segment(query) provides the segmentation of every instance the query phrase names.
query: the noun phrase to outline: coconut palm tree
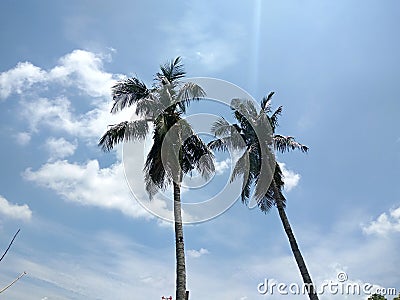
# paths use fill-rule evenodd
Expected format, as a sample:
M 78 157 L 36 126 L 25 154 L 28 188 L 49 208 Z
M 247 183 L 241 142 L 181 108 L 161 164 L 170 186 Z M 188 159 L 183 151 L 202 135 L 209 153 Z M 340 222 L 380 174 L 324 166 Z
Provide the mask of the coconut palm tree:
M 112 87 L 113 103 L 111 113 L 115 113 L 125 108 L 135 105 L 137 114 L 141 119 L 133 121 L 126 121 L 111 126 L 101 138 L 98 145 L 105 151 L 109 151 L 122 141 L 143 140 L 149 132 L 151 124 L 153 129 L 153 143 L 146 160 L 144 170 L 145 187 L 151 198 L 160 190 L 164 189 L 172 184 L 174 203 L 173 207 L 175 231 L 176 265 L 176 299 L 181 300 L 186 299 L 186 271 L 180 195 L 181 183 L 184 175 L 193 170 L 197 170 L 206 178 L 214 172 L 213 156 L 207 146 L 193 131 L 190 125 L 182 117 L 191 101 L 197 101 L 205 96 L 203 89 L 194 83 L 181 81 L 185 74 L 180 58 L 179 57 L 169 63 L 162 65 L 154 80 L 153 86 L 149 89 L 137 76 L 120 81 Z
M 280 166 L 275 160 L 274 151 L 285 152 L 292 150 L 308 151 L 308 147 L 297 142 L 293 137 L 276 134 L 275 130 L 278 125 L 278 118 L 282 111 L 282 105 L 272 113 L 271 106 L 271 99 L 274 93 L 272 92 L 261 101 L 261 109 L 259 113 L 251 100 L 232 99 L 231 106 L 237 124 L 231 124 L 223 118 L 218 119 L 212 126 L 211 131 L 218 138 L 208 144 L 212 150 L 242 150 L 243 153 L 236 163 L 231 176 L 232 182 L 238 175 L 243 175 L 243 181 L 241 197 L 243 203 L 248 204 L 251 199 L 255 200 L 261 211 L 268 212 L 273 206 L 277 207 L 279 215 L 303 280 L 307 288 L 310 300 L 317 300 L 318 296 L 314 292 L 312 281 L 290 225 L 285 209 L 286 198 L 283 194 L 284 180 Z M 254 186 L 253 196 L 250 195 Z

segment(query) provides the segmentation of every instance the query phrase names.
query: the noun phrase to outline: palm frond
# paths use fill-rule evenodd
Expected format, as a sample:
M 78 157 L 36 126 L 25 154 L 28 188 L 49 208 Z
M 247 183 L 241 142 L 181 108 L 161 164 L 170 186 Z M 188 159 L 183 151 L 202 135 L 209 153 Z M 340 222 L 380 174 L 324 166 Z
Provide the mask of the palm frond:
M 212 150 L 223 151 L 228 151 L 228 147 L 229 141 L 226 141 L 230 139 L 230 137 L 228 137 L 224 138 L 216 139 L 208 143 L 208 147 Z
M 157 87 L 156 91 L 158 100 L 165 108 L 171 107 L 171 111 L 175 110 L 176 105 L 174 102 L 174 96 L 175 92 L 174 87 L 170 84 L 166 84 L 168 85 L 164 85 Z
M 260 209 L 262 212 L 266 213 L 272 208 L 275 203 L 275 201 L 273 193 L 269 190 L 258 202 L 257 204 Z
M 112 88 L 113 101 L 114 101 L 111 111 L 111 113 L 115 113 L 125 108 L 130 106 L 136 102 L 140 99 L 147 97 L 150 93 L 145 84 L 136 77 L 132 77 L 122 81 L 117 82 Z
M 153 137 L 153 144 L 149 152 L 145 163 L 144 170 L 145 175 L 144 178 L 146 189 L 151 198 L 155 194 L 158 189 L 164 189 L 168 183 L 168 178 L 166 175 L 162 154 L 162 138 L 156 128 Z
M 245 204 L 247 205 L 250 198 L 251 192 L 251 188 L 253 184 L 253 175 L 250 171 L 248 174 L 247 172 L 247 178 L 243 178 L 242 183 L 241 201 Z
M 192 82 L 187 82 L 180 88 L 179 92 L 178 97 L 180 100 L 184 100 L 197 99 L 203 98 L 207 95 L 206 94 L 203 88 L 197 84 Z
M 268 191 L 268 188 L 273 180 L 274 170 L 276 163 L 274 159 L 270 154 L 263 151 L 260 158 L 256 158 L 258 163 L 259 168 L 256 174 L 255 187 L 254 195 L 253 196 L 257 203 L 265 196 Z
M 164 77 L 168 81 L 164 84 L 169 84 L 174 82 L 175 81 L 184 77 L 186 73 L 185 73 L 183 65 L 179 56 L 175 59 L 170 61 L 170 62 L 160 66 L 160 68 L 161 72 L 157 73 L 157 77 L 162 81 Z
M 267 97 L 264 97 L 261 102 L 261 106 L 262 110 L 266 111 L 264 112 L 269 112 L 271 111 L 270 106 L 271 101 L 272 97 L 274 94 L 274 92 L 270 92 Z
M 276 201 L 281 201 L 282 204 L 285 208 L 285 204 L 286 200 L 282 192 L 283 188 L 283 182 L 282 178 L 283 178 L 282 172 L 278 163 L 276 161 L 274 172 L 273 180 L 271 181 L 265 194 L 257 203 L 261 211 L 265 213 L 267 213 L 275 204 L 276 206 Z
M 244 174 L 241 197 L 244 204 L 248 204 L 251 195 L 263 212 L 267 212 L 278 201 L 284 205 L 286 200 L 283 194 L 284 180 L 282 171 L 275 159 L 273 149 L 283 152 L 297 149 L 303 152 L 308 152 L 308 147 L 297 142 L 293 137 L 274 134 L 275 130 L 278 125 L 278 118 L 282 111 L 282 105 L 269 116 L 271 112 L 271 99 L 274 94 L 272 91 L 268 96 L 263 98 L 261 102 L 261 109 L 258 114 L 252 101 L 240 99 L 232 99 L 231 104 L 233 114 L 238 124 L 229 125 L 224 119 L 219 119 L 213 125 L 212 131 L 218 138 L 208 144 L 211 150 L 221 150 L 225 151 L 232 148 L 233 140 L 233 132 L 237 133 L 246 146 L 246 150 L 236 163 L 231 176 L 231 181 Z M 237 130 L 229 132 L 229 128 L 233 128 L 237 128 Z M 251 194 L 253 185 L 254 189 L 253 196 Z
M 274 148 L 278 151 L 283 153 L 291 150 L 295 150 L 297 149 L 304 153 L 305 153 L 310 149 L 306 146 L 295 141 L 294 137 L 288 136 L 284 136 L 276 134 L 273 138 L 274 140 Z
M 241 123 L 243 117 L 247 119 L 248 123 L 250 120 L 250 122 L 256 119 L 258 114 L 255 106 L 253 101 L 248 99 L 232 99 L 230 105 L 233 110 L 241 115 L 243 116 L 237 120 Z
M 109 129 L 107 131 L 100 139 L 98 145 L 99 146 L 100 146 L 103 151 L 109 151 L 113 149 L 116 145 L 123 141 L 125 137 L 125 133 L 128 122 L 126 121 L 113 126 Z
M 278 127 L 278 117 L 281 115 L 283 108 L 282 106 L 279 106 L 274 113 L 273 113 L 269 119 L 270 119 L 270 124 L 273 130 L 275 130 L 276 127 Z
M 183 173 L 187 173 L 194 169 L 197 169 L 203 177 L 207 179 L 215 172 L 214 159 L 213 155 L 207 146 L 196 134 L 193 134 L 183 142 L 182 149 L 182 160 L 181 164 Z
M 247 177 L 246 173 L 250 172 L 250 166 L 249 149 L 246 149 L 242 155 L 237 161 L 232 172 L 230 181 L 233 182 L 237 176 L 244 175 L 244 179 L 242 179 L 247 181 L 246 175 Z
M 147 97 L 139 100 L 136 104 L 136 115 L 140 116 L 145 118 L 154 119 L 165 111 L 166 107 L 152 94 L 151 94 Z
M 218 120 L 213 123 L 210 130 L 212 134 L 217 137 L 225 136 L 230 134 L 232 129 L 232 126 L 225 118 L 221 117 Z
M 177 96 L 175 100 L 183 113 L 187 112 L 186 111 L 186 107 L 189 106 L 190 102 L 193 101 L 199 101 L 200 99 L 205 97 L 206 95 L 205 91 L 198 85 L 192 82 L 186 82 L 179 90 Z
M 111 126 L 104 135 L 100 139 L 98 144 L 102 149 L 104 151 L 108 151 L 112 150 L 115 146 L 123 141 L 138 140 L 144 139 L 146 137 L 149 128 L 146 120 L 138 120 L 130 122 L 125 121 L 115 125 Z
M 208 177 L 215 171 L 213 154 L 207 146 L 193 131 L 190 125 L 182 116 L 190 102 L 198 100 L 205 96 L 205 92 L 199 85 L 189 82 L 184 83 L 180 81 L 185 75 L 181 58 L 177 57 L 169 62 L 160 66 L 160 72 L 156 73 L 155 80 L 152 88 L 148 89 L 144 83 L 135 77 L 117 82 L 112 88 L 112 92 L 114 103 L 110 112 L 115 113 L 132 105 L 136 105 L 136 114 L 143 119 L 131 122 L 124 122 L 111 126 L 99 141 L 99 146 L 105 151 L 111 151 L 119 142 L 144 139 L 149 129 L 148 122 L 152 122 L 154 127 L 153 136 L 153 144 L 148 154 L 144 167 L 144 175 L 146 189 L 151 198 L 159 189 L 163 189 L 174 180 L 182 180 L 183 173 L 196 169 L 204 176 Z

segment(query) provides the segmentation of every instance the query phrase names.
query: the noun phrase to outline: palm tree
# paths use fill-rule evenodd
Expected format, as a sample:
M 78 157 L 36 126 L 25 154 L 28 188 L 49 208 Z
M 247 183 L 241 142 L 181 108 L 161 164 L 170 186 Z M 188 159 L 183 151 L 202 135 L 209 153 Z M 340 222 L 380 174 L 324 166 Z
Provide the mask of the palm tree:
M 285 152 L 298 149 L 302 152 L 308 152 L 308 147 L 299 143 L 292 137 L 275 134 L 275 130 L 278 125 L 278 118 L 282 111 L 282 105 L 272 113 L 271 106 L 271 99 L 274 93 L 272 92 L 261 101 L 261 109 L 258 113 L 252 101 L 248 100 L 232 99 L 231 104 L 234 117 L 239 124 L 230 124 L 223 118 L 218 119 L 211 128 L 212 133 L 218 138 L 208 144 L 211 150 L 242 150 L 243 153 L 236 163 L 231 176 L 232 182 L 238 175 L 243 175 L 243 181 L 241 197 L 243 203 L 249 204 L 249 200 L 254 199 L 262 212 L 267 213 L 273 206 L 277 207 L 279 215 L 296 261 L 311 300 L 317 300 L 318 296 L 314 293 L 314 289 L 312 281 L 290 225 L 285 210 L 286 199 L 283 193 L 284 181 L 281 169 L 274 156 L 273 151 Z M 254 185 L 254 194 L 251 198 L 251 190 Z
M 186 271 L 183 232 L 182 221 L 180 192 L 182 179 L 185 174 L 193 170 L 199 171 L 204 177 L 209 177 L 214 170 L 213 156 L 207 146 L 192 130 L 191 126 L 182 117 L 191 101 L 197 101 L 206 95 L 200 86 L 190 82 L 184 82 L 180 80 L 186 75 L 179 57 L 169 63 L 160 66 L 160 71 L 156 74 L 152 88 L 148 88 L 145 84 L 136 77 L 129 78 L 121 81 L 114 85 L 112 89 L 114 103 L 110 113 L 115 113 L 127 107 L 135 105 L 139 120 L 122 122 L 111 126 L 99 141 L 99 146 L 105 151 L 111 151 L 119 142 L 135 140 L 143 140 L 149 132 L 151 124 L 153 128 L 153 143 L 146 160 L 144 168 L 145 187 L 151 199 L 160 189 L 164 189 L 172 184 L 173 188 L 176 261 L 176 299 L 181 300 L 186 299 Z

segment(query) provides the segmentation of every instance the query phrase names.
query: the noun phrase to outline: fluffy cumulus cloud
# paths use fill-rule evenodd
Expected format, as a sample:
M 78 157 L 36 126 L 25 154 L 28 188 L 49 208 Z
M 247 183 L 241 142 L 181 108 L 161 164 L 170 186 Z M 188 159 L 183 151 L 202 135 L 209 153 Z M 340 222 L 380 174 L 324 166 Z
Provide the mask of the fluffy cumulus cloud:
M 14 68 L 0 74 L 0 99 L 5 99 L 13 93 L 20 94 L 24 92 L 29 92 L 37 83 L 50 84 L 57 83 L 66 86 L 73 86 L 79 88 L 80 90 L 93 97 L 110 96 L 110 89 L 115 80 L 119 75 L 114 76 L 110 73 L 103 71 L 103 63 L 104 55 L 82 50 L 75 50 L 59 59 L 59 64 L 50 70 L 44 70 L 36 66 L 29 62 L 20 62 Z
M 2 73 L 0 73 L 0 100 L 3 99 L 3 100 L 10 96 L 11 93 L 15 93 L 20 94 L 27 89 L 31 88 L 33 84 L 46 80 L 47 76 L 47 72 L 29 62 L 20 62 L 12 69 Z
M 76 140 L 72 143 L 68 141 L 63 138 L 57 138 L 51 137 L 46 140 L 46 141 L 45 145 L 50 155 L 50 160 L 53 160 L 59 158 L 64 158 L 73 155 L 77 147 L 77 143 Z
M 82 50 L 75 50 L 60 58 L 53 68 L 43 69 L 28 62 L 19 64 L 14 68 L 5 72 L 1 73 L 0 88 L 0 96 L 3 100 L 13 94 L 19 95 L 19 115 L 28 127 L 13 136 L 19 145 L 26 145 L 34 138 L 44 133 L 52 135 L 46 138 L 43 148 L 48 154 L 47 162 L 37 170 L 27 169 L 22 173 L 25 179 L 52 190 L 59 194 L 66 200 L 85 205 L 118 210 L 131 217 L 152 217 L 135 200 L 126 184 L 122 162 L 118 162 L 108 168 L 100 168 L 98 160 L 94 159 L 82 164 L 61 160 L 74 154 L 80 143 L 84 142 L 92 146 L 96 144 L 109 125 L 131 119 L 133 112 L 131 108 L 114 115 L 110 114 L 111 104 L 111 86 L 123 76 L 104 71 L 103 62 L 110 58 L 105 55 Z M 154 199 L 149 206 L 160 215 L 166 216 L 172 213 L 166 206 L 165 201 Z M 143 181 L 142 173 L 135 172 L 135 179 Z M 149 198 L 142 188 L 139 193 L 141 198 Z M 77 95 L 79 99 L 79 105 L 75 104 Z
M 67 99 L 63 97 L 59 97 L 55 99 L 40 98 L 33 101 L 26 101 L 22 102 L 21 116 L 28 121 L 30 130 L 34 132 L 39 132 L 39 126 L 42 125 L 55 129 L 62 130 L 72 134 L 79 132 L 79 122 L 72 113 L 71 102 Z
M 387 234 L 395 232 L 400 232 L 400 207 L 390 211 L 389 214 L 385 213 L 383 213 L 375 220 L 371 222 L 367 225 L 363 227 L 363 231 L 367 234 L 387 235 Z
M 8 200 L 0 195 L 0 214 L 1 214 L 12 219 L 16 219 L 26 221 L 30 220 L 32 216 L 32 212 L 29 207 L 29 206 L 25 204 L 23 205 L 19 205 L 10 203 Z
M 50 162 L 42 166 L 39 170 L 35 171 L 28 169 L 23 173 L 25 179 L 36 183 L 41 186 L 51 189 L 68 200 L 83 205 L 88 205 L 111 209 L 115 209 L 120 211 L 124 214 L 133 217 L 148 217 L 150 216 L 135 200 L 131 195 L 124 177 L 123 166 L 119 163 L 115 164 L 108 168 L 100 168 L 99 164 L 97 160 L 91 160 L 82 165 L 70 163 L 64 160 L 60 160 L 55 162 Z
M 110 124 L 114 124 L 122 120 L 129 119 L 132 115 L 132 111 L 128 110 L 116 115 L 110 115 L 111 101 L 111 87 L 122 75 L 109 73 L 103 70 L 103 60 L 108 59 L 107 55 L 94 53 L 82 50 L 75 50 L 59 59 L 58 64 L 49 70 L 42 69 L 28 62 L 20 63 L 14 68 L 0 74 L 0 99 L 5 99 L 12 94 L 21 94 L 19 115 L 27 122 L 28 129 L 15 135 L 15 139 L 19 145 L 25 145 L 29 143 L 33 133 L 39 133 L 42 127 L 48 128 L 54 131 L 63 132 L 76 137 L 96 141 Z M 80 104 L 79 112 L 70 98 L 70 93 L 76 94 L 77 90 L 86 107 Z M 53 90 L 57 90 L 57 96 L 51 95 Z
M 220 161 L 215 161 L 215 170 L 216 174 L 220 175 L 224 173 L 224 172 L 230 168 L 231 159 L 230 158 Z
M 74 51 L 66 55 L 59 60 L 59 65 L 47 72 L 49 80 L 53 80 L 58 81 L 65 85 L 76 86 L 87 94 L 93 97 L 110 96 L 110 89 L 114 81 L 112 74 L 103 71 L 103 60 L 106 56 L 82 50 L 74 50 Z
M 83 205 L 88 205 L 108 209 L 117 210 L 130 217 L 137 218 L 150 218 L 153 216 L 147 211 L 136 201 L 135 197 L 148 202 L 146 207 L 157 215 L 167 217 L 172 213 L 166 206 L 165 201 L 157 199 L 149 200 L 144 190 L 136 191 L 133 196 L 125 180 L 123 164 L 118 162 L 109 167 L 100 168 L 98 160 L 91 160 L 84 164 L 70 163 L 65 160 L 59 160 L 54 162 L 49 162 L 45 164 L 38 170 L 34 171 L 29 168 L 24 171 L 23 176 L 26 180 L 30 181 L 54 191 L 65 199 Z M 137 180 L 143 177 L 141 172 L 136 172 Z
M 110 114 L 110 104 L 107 100 L 96 104 L 96 106 L 83 113 L 76 113 L 70 100 L 65 97 L 61 96 L 54 99 L 40 98 L 33 101 L 22 101 L 21 116 L 27 120 L 30 132 L 39 132 L 42 127 L 48 128 L 53 131 L 58 132 L 65 133 L 75 137 L 82 138 L 89 140 L 96 141 L 104 132 L 109 124 L 114 124 L 122 120 L 128 120 L 132 115 L 132 110 L 128 109 L 118 114 L 114 115 Z
M 300 174 L 298 174 L 286 168 L 286 164 L 284 163 L 279 163 L 280 166 L 284 177 L 284 181 L 285 185 L 284 187 L 286 192 L 287 191 L 288 192 L 298 185 L 299 182 L 301 177 Z

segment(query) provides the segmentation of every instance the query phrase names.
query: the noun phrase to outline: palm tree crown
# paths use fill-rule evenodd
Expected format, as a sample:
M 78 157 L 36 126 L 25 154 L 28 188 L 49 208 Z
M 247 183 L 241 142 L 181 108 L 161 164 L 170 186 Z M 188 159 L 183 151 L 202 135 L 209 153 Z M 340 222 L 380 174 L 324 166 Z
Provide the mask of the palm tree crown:
M 179 57 L 160 67 L 160 71 L 156 75 L 152 88 L 148 88 L 143 81 L 135 77 L 126 79 L 112 86 L 113 104 L 111 112 L 116 113 L 125 108 L 136 105 L 135 112 L 141 119 L 133 121 L 126 121 L 111 126 L 99 141 L 99 146 L 105 151 L 109 151 L 122 141 L 143 140 L 149 132 L 151 123 L 153 126 L 153 144 L 148 154 L 144 169 L 146 188 L 150 196 L 154 196 L 158 189 L 163 189 L 174 180 L 178 182 L 182 179 L 182 175 L 196 169 L 206 178 L 214 171 L 213 156 L 209 149 L 193 131 L 190 125 L 182 117 L 191 101 L 198 101 L 205 96 L 203 89 L 194 83 L 180 81 L 186 75 Z
M 238 124 L 230 124 L 226 119 L 221 118 L 214 123 L 211 129 L 212 133 L 218 138 L 208 144 L 212 150 L 221 150 L 226 151 L 227 149 L 244 150 L 243 154 L 238 160 L 233 170 L 231 180 L 234 180 L 238 175 L 243 175 L 243 186 L 241 196 L 243 202 L 248 203 L 251 197 L 251 187 L 255 185 L 254 197 L 258 205 L 263 212 L 267 212 L 277 201 L 281 201 L 284 206 L 286 200 L 282 192 L 284 185 L 283 177 L 281 169 L 275 158 L 274 151 L 284 152 L 297 149 L 303 152 L 308 152 L 308 147 L 297 142 L 293 137 L 276 134 L 275 131 L 278 125 L 278 118 L 282 111 L 282 106 L 278 107 L 273 113 L 271 107 L 271 99 L 274 93 L 272 91 L 268 96 L 263 98 L 261 102 L 261 108 L 258 113 L 253 101 L 243 99 L 234 99 L 230 102 L 234 117 L 237 120 Z M 279 191 L 279 195 L 274 189 L 274 183 Z

